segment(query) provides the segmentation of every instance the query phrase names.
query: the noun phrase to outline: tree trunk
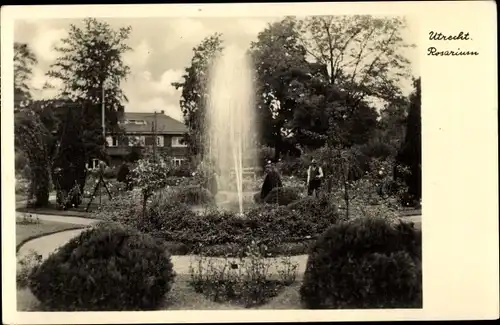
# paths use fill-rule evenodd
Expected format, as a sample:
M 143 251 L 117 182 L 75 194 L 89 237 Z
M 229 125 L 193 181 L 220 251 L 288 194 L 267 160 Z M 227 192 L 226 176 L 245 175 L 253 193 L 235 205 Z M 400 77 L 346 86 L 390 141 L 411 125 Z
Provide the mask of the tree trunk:
M 49 171 L 43 166 L 33 166 L 32 169 L 31 184 L 33 195 L 35 199 L 34 206 L 39 207 L 47 206 L 49 202 L 49 192 L 50 178 Z
M 143 195 L 142 214 L 143 218 L 147 217 L 146 216 L 147 204 L 147 200 L 149 197 L 149 195 L 145 194 Z
M 349 200 L 348 185 L 345 181 L 344 184 L 344 198 L 346 206 L 346 217 L 348 220 L 349 216 L 349 208 L 350 210 L 349 204 L 350 204 Z

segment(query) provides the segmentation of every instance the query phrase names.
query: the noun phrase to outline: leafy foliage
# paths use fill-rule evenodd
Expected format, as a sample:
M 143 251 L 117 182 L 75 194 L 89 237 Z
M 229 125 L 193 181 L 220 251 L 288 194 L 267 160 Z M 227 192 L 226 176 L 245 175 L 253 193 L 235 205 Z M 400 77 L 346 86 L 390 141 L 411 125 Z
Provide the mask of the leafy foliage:
M 141 216 L 137 209 L 124 208 L 122 213 L 114 212 L 112 221 L 118 221 L 162 239 L 168 242 L 176 242 L 184 244 L 191 252 L 197 252 L 207 246 L 236 244 L 241 245 L 247 245 L 253 240 L 260 244 L 266 244 L 272 250 L 284 243 L 308 240 L 320 234 L 331 225 L 342 219 L 333 208 L 327 213 L 316 214 L 314 213 L 302 214 L 299 209 L 292 209 L 285 206 L 278 206 L 262 205 L 246 211 L 243 218 L 230 211 L 214 209 L 208 209 L 202 213 L 195 213 L 187 205 L 171 200 L 173 190 L 165 189 L 157 193 L 152 197 L 145 214 Z M 313 211 L 319 211 L 318 207 Z
M 29 282 L 29 276 L 33 269 L 41 264 L 42 260 L 42 255 L 39 255 L 36 251 L 31 251 L 20 260 L 16 274 L 16 283 L 19 288 L 24 288 L 28 286 Z
M 112 200 L 107 200 L 102 203 L 97 210 L 93 212 L 92 217 L 96 219 L 112 222 L 117 222 L 131 226 L 137 226 L 136 222 L 141 213 L 141 204 L 142 196 L 140 191 L 134 191 L 123 192 L 118 195 L 115 195 Z
M 170 164 L 161 159 L 154 161 L 151 159 L 146 158 L 138 161 L 135 168 L 131 172 L 133 185 L 140 189 L 143 197 L 143 209 L 145 213 L 147 201 L 156 190 L 163 188 L 166 184 L 170 169 Z
M 85 231 L 79 236 L 74 238 L 52 255 L 39 266 L 34 269 L 29 278 L 29 288 L 48 310 L 68 311 L 127 310 L 145 310 L 154 308 L 163 301 L 165 295 L 170 289 L 175 275 L 169 254 L 161 243 L 149 236 L 116 224 L 101 224 L 95 228 Z
M 286 187 L 274 187 L 268 194 L 264 199 L 264 203 L 270 204 L 287 205 L 295 201 L 301 197 L 300 190 L 296 188 Z
M 37 102 L 32 104 L 27 108 L 22 108 L 15 113 L 15 121 L 14 125 L 15 139 L 15 146 L 27 157 L 30 174 L 30 182 L 29 197 L 35 196 L 34 206 L 43 206 L 48 203 L 51 174 L 56 145 L 55 139 L 51 131 L 55 122 L 50 116 L 51 107 L 45 105 L 45 103 Z
M 32 67 L 37 64 L 37 58 L 28 44 L 16 42 L 14 44 L 14 109 L 15 111 L 27 105 L 32 98 L 31 94 L 31 90 L 29 85 L 29 81 L 32 75 Z
M 369 15 L 355 15 L 353 16 L 311 16 L 302 21 L 300 25 L 302 43 L 307 52 L 318 62 L 328 67 L 329 83 L 348 90 L 348 95 L 351 105 L 355 105 L 367 97 L 375 97 L 385 100 L 390 101 L 398 95 L 400 91 L 397 82 L 399 78 L 408 76 L 407 67 L 410 61 L 401 54 L 401 50 L 412 46 L 404 42 L 401 32 L 406 25 L 405 20 L 399 17 L 389 18 L 377 17 Z
M 349 309 L 370 308 L 420 308 L 422 303 L 421 244 L 421 233 L 410 225 L 400 222 L 395 224 L 381 218 L 370 217 L 357 219 L 347 222 L 336 224 L 325 232 L 311 249 L 302 286 L 300 290 L 301 298 L 306 307 L 314 309 L 326 308 L 330 309 L 337 308 Z
M 248 246 L 243 248 L 239 258 L 225 258 L 222 263 L 217 263 L 210 259 L 206 260 L 204 256 L 198 256 L 190 266 L 191 284 L 197 292 L 202 293 L 217 302 L 224 302 L 228 301 L 243 305 L 247 308 L 264 304 L 271 298 L 277 295 L 280 289 L 295 282 L 296 274 L 297 264 L 292 262 L 289 257 L 285 257 L 273 263 L 266 259 L 266 247 L 253 243 Z M 270 268 L 274 265 L 276 269 L 274 273 Z
M 188 133 L 185 139 L 189 146 L 190 150 L 194 155 L 203 153 L 203 138 L 205 130 L 205 110 L 207 93 L 208 71 L 213 58 L 222 51 L 222 43 L 221 34 L 216 33 L 204 39 L 198 46 L 193 49 L 194 54 L 190 66 L 185 69 L 182 82 L 176 82 L 171 84 L 177 89 L 182 88 L 182 92 L 180 104 L 184 117 L 185 124 L 188 126 Z
M 327 220 L 330 219 L 332 225 L 340 221 L 345 220 L 341 214 L 339 214 L 335 198 L 331 195 L 326 193 L 321 193 L 317 196 L 308 196 L 300 199 L 288 204 L 287 208 L 293 211 L 296 211 L 306 219 L 311 220 L 315 220 L 316 216 L 321 215 L 323 219 Z
M 258 113 L 259 119 L 257 123 L 260 127 L 264 143 L 275 148 L 275 158 L 279 157 L 280 151 L 284 149 L 286 136 L 284 133 L 289 126 L 287 122 L 292 120 L 296 103 L 297 90 L 302 87 L 301 82 L 308 79 L 309 65 L 305 58 L 306 51 L 298 42 L 298 32 L 296 28 L 297 21 L 293 18 L 286 18 L 269 26 L 259 34 L 256 42 L 251 43 L 250 50 L 256 70 L 257 86 Z
M 102 128 L 100 124 L 103 100 L 107 127 L 117 129 L 117 114 L 123 111 L 122 103 L 126 98 L 120 88 L 120 84 L 127 76 L 130 68 L 122 61 L 122 55 L 131 49 L 126 44 L 130 31 L 130 27 L 122 28 L 115 30 L 108 24 L 92 18 L 83 19 L 83 28 L 72 24 L 69 29 L 67 37 L 62 39 L 60 45 L 55 48 L 59 55 L 46 75 L 58 79 L 62 84 L 61 97 L 70 97 L 64 100 L 62 122 L 57 132 L 60 143 L 59 153 L 56 158 L 54 168 L 58 171 L 52 176 L 55 180 L 57 189 L 65 196 L 76 183 L 83 189 L 87 172 L 85 166 L 91 158 L 100 158 L 104 160 Z M 71 200 L 71 205 L 77 206 L 81 201 L 76 197 Z
M 407 167 L 409 169 L 409 173 L 403 173 L 396 171 L 396 177 L 403 179 L 406 183 L 408 187 L 408 197 L 406 201 L 418 201 L 421 197 L 422 188 L 421 153 L 421 83 L 420 79 L 416 79 L 414 82 L 415 91 L 410 95 L 410 106 L 407 121 L 407 130 L 405 140 L 398 153 L 396 159 L 400 165 Z
M 67 38 L 61 39 L 61 45 L 55 48 L 60 55 L 52 66 L 47 76 L 59 79 L 63 84 L 63 94 L 68 94 L 74 101 L 84 101 L 86 105 L 92 105 L 92 111 L 88 112 L 87 118 L 99 118 L 100 108 L 102 101 L 102 89 L 105 88 L 106 116 L 110 127 L 116 125 L 116 113 L 124 110 L 122 102 L 127 100 L 120 87 L 120 83 L 128 76 L 130 69 L 123 61 L 123 54 L 132 49 L 126 43 L 131 31 L 131 27 L 126 27 L 115 30 L 107 23 L 93 18 L 85 18 L 83 22 L 83 29 L 71 23 Z
M 190 205 L 207 205 L 214 204 L 215 200 L 213 194 L 207 189 L 203 187 L 199 186 L 183 186 L 173 191 L 173 194 L 170 199 L 174 202 Z

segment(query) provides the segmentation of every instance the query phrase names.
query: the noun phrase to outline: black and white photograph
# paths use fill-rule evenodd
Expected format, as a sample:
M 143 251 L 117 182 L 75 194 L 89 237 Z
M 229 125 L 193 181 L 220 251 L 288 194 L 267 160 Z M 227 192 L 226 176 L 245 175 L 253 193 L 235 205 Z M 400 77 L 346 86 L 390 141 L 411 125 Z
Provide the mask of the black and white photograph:
M 341 13 L 263 15 L 119 16 L 91 15 L 14 19 L 11 44 L 2 42 L 2 50 L 12 46 L 11 66 L 2 59 L 2 69 L 12 69 L 13 102 L 1 109 L 13 111 L 12 189 L 15 193 L 15 251 L 15 307 L 18 312 L 81 312 L 216 310 L 423 310 L 423 236 L 422 163 L 422 90 L 421 57 L 428 49 L 422 45 L 417 14 Z

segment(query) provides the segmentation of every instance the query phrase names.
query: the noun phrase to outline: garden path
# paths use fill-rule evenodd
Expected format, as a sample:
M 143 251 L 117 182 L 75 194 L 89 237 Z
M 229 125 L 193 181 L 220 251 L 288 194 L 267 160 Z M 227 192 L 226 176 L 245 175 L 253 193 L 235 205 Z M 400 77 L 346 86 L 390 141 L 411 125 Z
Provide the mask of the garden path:
M 79 229 L 61 232 L 37 238 L 27 242 L 19 248 L 18 259 L 22 258 L 32 250 L 39 253 L 44 259 L 61 246 L 65 244 L 71 239 L 79 235 L 84 229 Z M 192 255 L 180 256 L 176 255 L 171 257 L 174 269 L 177 274 L 189 274 L 189 269 L 192 261 L 196 260 L 196 256 Z M 61 222 L 78 223 L 86 225 L 91 225 L 100 221 L 82 218 L 46 215 L 37 215 L 43 220 L 48 220 Z M 307 262 L 307 255 L 291 256 L 291 262 L 299 264 L 297 272 L 300 275 L 304 273 Z M 275 274 L 276 266 L 280 265 L 280 257 L 275 258 L 269 258 L 268 261 L 271 262 L 270 272 Z M 221 264 L 225 262 L 225 258 L 219 258 L 214 257 L 205 259 L 204 263 L 210 262 L 216 264 Z M 412 216 L 413 222 L 420 221 L 420 216 Z M 234 263 L 238 263 L 238 259 L 234 259 Z
M 61 246 L 67 243 L 71 239 L 79 235 L 79 234 L 86 229 L 78 229 L 61 232 L 37 238 L 27 242 L 20 247 L 18 254 L 18 260 L 24 257 L 32 251 L 34 251 L 41 255 L 44 259 Z M 187 255 L 183 256 L 175 255 L 172 258 L 172 262 L 176 273 L 185 275 L 189 274 L 189 269 L 191 264 L 196 261 L 196 256 L 192 255 Z M 298 264 L 297 274 L 302 274 L 304 273 L 307 261 L 307 255 L 291 256 L 291 262 Z M 223 258 L 211 257 L 209 258 L 204 258 L 203 264 L 206 265 L 210 262 L 213 265 L 223 265 L 227 261 Z M 280 265 L 280 257 L 275 258 L 268 258 L 267 260 L 271 265 L 269 271 L 271 273 L 276 274 L 276 266 Z M 238 263 L 239 259 L 230 259 L 231 262 Z

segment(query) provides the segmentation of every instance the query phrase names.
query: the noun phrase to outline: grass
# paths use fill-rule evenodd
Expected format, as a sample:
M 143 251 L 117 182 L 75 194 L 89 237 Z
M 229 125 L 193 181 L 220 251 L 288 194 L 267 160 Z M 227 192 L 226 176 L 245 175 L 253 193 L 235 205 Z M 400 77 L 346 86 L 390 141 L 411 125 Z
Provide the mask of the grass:
M 16 250 L 18 250 L 21 245 L 28 241 L 42 236 L 51 234 L 63 231 L 77 229 L 85 228 L 85 225 L 81 225 L 68 223 L 64 223 L 49 221 L 43 221 L 41 220 L 37 223 L 21 223 L 21 218 L 16 221 Z
M 35 208 L 21 207 L 16 209 L 16 211 L 26 213 L 43 214 L 48 215 L 71 216 L 85 218 L 91 218 L 92 216 L 91 211 L 95 210 L 94 204 L 91 205 L 89 212 L 85 212 L 86 205 L 82 207 L 77 209 L 67 210 L 61 210 L 57 208 L 54 204 L 50 204 L 49 206 L 41 208 Z
M 195 292 L 194 288 L 189 285 L 190 275 L 177 275 L 173 286 L 170 292 L 166 295 L 164 303 L 157 309 L 164 310 L 242 310 L 247 308 L 229 303 L 218 303 L 210 300 L 200 293 Z M 249 309 L 300 309 L 300 296 L 299 294 L 300 282 L 296 282 L 290 286 L 283 289 L 280 294 L 275 297 L 267 304 Z M 28 288 L 17 290 L 17 311 L 43 311 L 42 307 L 39 302 Z
M 84 218 L 88 218 L 92 219 L 92 212 L 97 210 L 99 207 L 99 196 L 97 196 L 92 202 L 89 207 L 89 212 L 86 211 L 87 206 L 91 198 L 83 198 L 82 203 L 78 207 L 66 210 L 58 209 L 55 199 L 52 199 L 46 207 L 37 208 L 33 208 L 24 206 L 16 207 L 18 212 L 30 213 L 52 215 L 71 216 Z M 109 198 L 103 189 L 102 202 L 103 204 L 109 201 Z M 17 195 L 16 198 L 17 201 Z
M 267 280 L 260 284 L 256 289 L 255 284 L 251 284 L 249 281 L 243 282 L 235 281 L 237 282 L 213 280 L 215 281 L 203 280 L 194 284 L 195 292 L 201 293 L 212 301 L 221 303 L 229 303 L 232 305 L 241 306 L 246 308 L 259 307 L 267 304 L 271 299 L 276 297 L 282 292 L 286 285 L 280 281 L 276 280 Z M 234 292 L 250 286 L 250 290 L 254 289 L 260 291 L 254 292 L 249 292 L 246 294 L 239 292 Z M 247 294 L 253 295 L 248 297 Z

